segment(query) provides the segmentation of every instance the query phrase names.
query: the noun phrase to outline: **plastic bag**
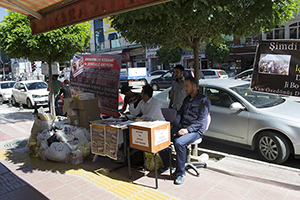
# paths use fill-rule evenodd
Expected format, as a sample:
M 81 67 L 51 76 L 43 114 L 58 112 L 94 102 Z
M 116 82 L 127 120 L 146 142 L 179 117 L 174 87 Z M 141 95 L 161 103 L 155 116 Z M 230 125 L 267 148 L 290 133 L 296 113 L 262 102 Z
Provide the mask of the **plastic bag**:
M 154 158 L 153 154 L 146 152 L 145 151 L 146 163 L 146 168 L 150 171 L 156 170 L 155 169 L 155 165 Z M 159 168 L 163 167 L 162 159 L 161 158 L 159 154 L 157 152 L 156 157 L 157 169 L 159 169 Z
M 55 134 L 57 135 L 60 141 L 66 143 L 74 140 L 75 138 L 75 136 L 71 134 L 64 134 L 66 133 L 62 130 L 58 130 Z
M 58 162 L 65 162 L 67 153 L 71 151 L 70 150 L 67 145 L 61 142 L 53 142 L 49 148 L 45 151 L 45 157 L 49 160 L 55 161 Z
M 39 132 L 36 139 L 37 139 L 37 145 L 40 146 L 42 141 L 45 140 L 49 139 L 51 137 L 51 133 L 46 129 L 41 132 Z
M 48 144 L 46 140 L 42 140 L 40 144 L 40 146 L 38 152 L 38 158 L 42 160 L 42 161 L 46 161 L 47 159 L 45 155 L 45 153 L 48 148 Z
M 35 120 L 32 127 L 31 131 L 31 135 L 30 136 L 27 144 L 26 147 L 29 148 L 30 144 L 30 142 L 36 142 L 37 134 L 42 131 L 46 130 L 46 129 L 50 131 L 52 128 L 53 123 L 54 121 L 54 117 L 53 115 L 49 113 L 45 113 L 43 109 L 43 107 L 42 107 L 38 109 L 38 113 L 35 118 Z
M 71 165 L 76 165 L 82 163 L 83 161 L 83 153 L 79 150 L 75 150 L 77 151 L 71 151 L 67 153 L 66 159 L 66 163 L 73 164 Z

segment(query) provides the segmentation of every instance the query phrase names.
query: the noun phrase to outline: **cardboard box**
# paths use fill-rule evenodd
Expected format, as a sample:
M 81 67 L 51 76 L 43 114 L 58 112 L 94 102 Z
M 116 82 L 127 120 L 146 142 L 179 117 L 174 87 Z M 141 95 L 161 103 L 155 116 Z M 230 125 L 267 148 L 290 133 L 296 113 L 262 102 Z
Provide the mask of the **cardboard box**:
M 77 109 L 68 108 L 67 112 L 67 116 L 71 117 L 75 116 L 79 116 L 79 110 Z
M 84 110 L 79 110 L 79 126 L 82 127 L 86 128 L 88 131 L 90 127 L 90 121 L 96 120 L 100 120 L 100 110 L 97 106 L 96 108 Z
M 74 99 L 71 103 L 70 101 L 69 107 L 73 109 L 85 109 L 98 107 L 98 99 L 94 99 L 84 100 Z
M 71 116 L 70 119 L 71 122 L 69 123 L 74 126 L 79 126 L 80 125 L 79 120 L 79 116 Z
M 161 150 L 167 148 L 170 144 L 170 122 L 162 121 L 156 121 L 154 122 L 137 122 L 130 124 L 129 125 L 130 147 L 144 151 L 152 153 L 156 153 Z

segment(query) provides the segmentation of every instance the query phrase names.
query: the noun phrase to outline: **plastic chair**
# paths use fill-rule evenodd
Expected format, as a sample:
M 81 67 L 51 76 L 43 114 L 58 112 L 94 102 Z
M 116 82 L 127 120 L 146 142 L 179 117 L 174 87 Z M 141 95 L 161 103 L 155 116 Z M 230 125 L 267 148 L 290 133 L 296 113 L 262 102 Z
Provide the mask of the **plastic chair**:
M 187 158 L 186 162 L 185 167 L 189 167 L 193 169 L 196 172 L 197 176 L 196 174 L 197 178 L 200 174 L 200 173 L 196 167 L 197 166 L 203 166 L 205 169 L 207 166 L 208 165 L 204 162 L 200 162 L 200 156 L 198 156 L 198 143 L 199 145 L 202 141 L 202 138 L 199 139 L 192 143 L 187 145 Z M 207 125 L 206 130 L 208 130 L 211 120 L 211 118 L 210 113 L 207 118 Z M 197 161 L 192 161 L 192 159 L 195 160 L 199 160 Z M 193 147 L 194 145 L 194 149 Z

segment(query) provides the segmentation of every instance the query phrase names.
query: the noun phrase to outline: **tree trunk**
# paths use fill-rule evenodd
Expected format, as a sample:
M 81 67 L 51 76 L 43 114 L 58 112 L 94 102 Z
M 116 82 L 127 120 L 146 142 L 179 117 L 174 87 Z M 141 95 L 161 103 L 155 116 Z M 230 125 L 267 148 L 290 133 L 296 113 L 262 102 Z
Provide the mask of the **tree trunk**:
M 197 83 L 197 89 L 199 86 L 199 46 L 200 38 L 195 38 L 193 39 L 193 43 L 192 47 L 194 52 L 194 64 L 193 69 L 194 67 L 194 73 Z
M 54 99 L 53 88 L 53 84 L 52 75 L 53 77 L 52 70 L 52 60 L 50 59 L 48 63 L 49 69 L 49 80 L 50 96 L 50 109 L 49 107 L 50 113 L 55 117 L 56 115 L 55 108 Z

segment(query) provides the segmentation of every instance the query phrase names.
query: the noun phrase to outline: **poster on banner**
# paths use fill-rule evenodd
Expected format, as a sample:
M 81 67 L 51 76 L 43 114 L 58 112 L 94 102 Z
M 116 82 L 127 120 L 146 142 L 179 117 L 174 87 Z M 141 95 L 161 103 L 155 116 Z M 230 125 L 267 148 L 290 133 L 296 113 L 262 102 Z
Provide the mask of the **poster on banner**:
M 251 85 L 251 89 L 254 91 L 270 93 L 281 95 L 292 96 L 300 97 L 300 40 L 268 40 L 266 41 L 260 41 L 257 47 L 254 63 L 254 68 Z
M 117 160 L 118 144 L 118 131 L 120 131 L 116 128 L 111 126 L 106 126 L 105 143 L 105 152 L 106 156 L 111 157 L 109 158 Z
M 71 91 L 75 95 L 82 92 L 87 92 L 94 93 L 95 97 L 99 99 L 100 105 L 100 112 L 105 115 L 115 117 L 119 117 L 118 110 L 119 86 L 120 74 L 120 70 L 122 55 L 103 55 L 96 54 L 92 55 L 76 54 L 73 59 L 71 71 L 70 81 Z
M 105 156 L 105 151 L 104 153 L 105 145 L 104 147 L 105 141 L 105 127 L 104 125 L 92 124 L 91 127 L 90 131 L 91 137 L 91 152 L 98 155 Z

